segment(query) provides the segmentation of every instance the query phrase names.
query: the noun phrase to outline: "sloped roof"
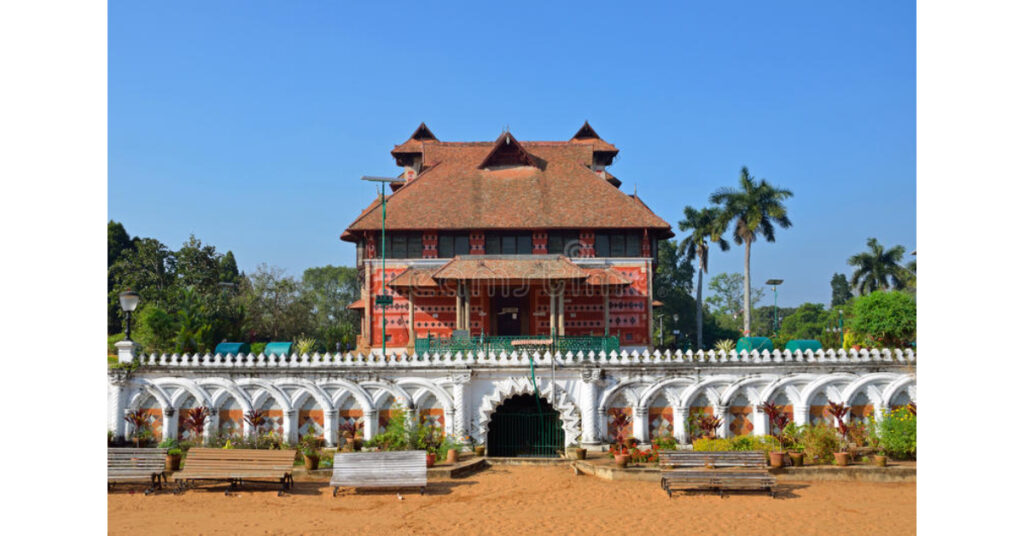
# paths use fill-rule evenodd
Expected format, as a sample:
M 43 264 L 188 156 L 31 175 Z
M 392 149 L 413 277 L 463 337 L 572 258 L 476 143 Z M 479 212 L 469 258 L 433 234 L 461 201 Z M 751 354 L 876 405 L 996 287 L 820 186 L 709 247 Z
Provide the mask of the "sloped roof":
M 438 285 L 432 276 L 436 269 L 432 268 L 408 268 L 386 284 L 390 287 L 396 288 L 405 287 L 421 288 L 428 287 L 437 287 Z
M 593 286 L 627 286 L 631 284 L 631 281 L 612 268 L 585 268 L 583 269 L 588 275 L 586 283 Z
M 505 165 L 481 169 L 490 156 L 506 145 L 504 133 L 496 142 L 446 142 L 427 139 L 420 141 L 410 139 L 402 147 L 415 145 L 417 152 L 422 152 L 424 169 L 415 180 L 407 184 L 388 197 L 388 229 L 401 230 L 582 229 L 652 229 L 656 238 L 673 237 L 671 226 L 636 199 L 623 193 L 588 167 L 593 161 L 596 148 L 592 138 L 558 142 L 542 141 L 518 141 L 515 145 L 525 151 L 533 165 Z M 356 241 L 355 232 L 381 230 L 380 199 L 375 199 L 340 237 L 344 240 Z
M 432 276 L 438 280 L 497 280 L 580 279 L 588 277 L 587 273 L 563 256 L 536 255 L 532 256 L 500 256 L 472 255 L 470 256 L 457 256 L 436 271 Z

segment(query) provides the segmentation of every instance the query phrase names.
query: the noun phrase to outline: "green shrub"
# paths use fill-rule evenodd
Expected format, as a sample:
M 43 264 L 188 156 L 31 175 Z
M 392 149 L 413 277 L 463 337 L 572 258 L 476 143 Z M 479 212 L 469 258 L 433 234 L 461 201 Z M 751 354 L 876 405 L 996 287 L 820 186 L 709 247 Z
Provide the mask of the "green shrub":
M 250 351 L 252 354 L 257 356 L 263 353 L 266 347 L 267 343 L 265 342 L 255 342 L 250 344 Z
M 712 439 L 704 438 L 693 440 L 693 450 L 698 451 L 718 452 L 735 451 L 758 451 L 769 452 L 776 449 L 777 442 L 771 436 L 759 436 L 748 435 L 744 436 L 738 436 L 726 439 Z
M 384 431 L 376 435 L 370 440 L 365 443 L 366 447 L 376 447 L 383 451 L 388 451 L 409 450 L 414 443 L 416 439 L 407 429 L 405 412 L 399 409 L 389 421 Z
M 916 457 L 916 415 L 912 414 L 907 408 L 903 407 L 891 412 L 886 412 L 877 427 L 879 446 L 888 456 L 899 459 Z
M 124 339 L 124 333 L 117 333 L 119 334 L 109 335 L 108 338 L 108 356 L 117 356 L 117 349 L 114 344 Z
M 831 464 L 834 460 L 833 454 L 839 450 L 840 444 L 840 438 L 835 428 L 823 423 L 812 425 L 805 425 L 798 427 L 797 442 L 803 449 L 806 463 Z
M 731 442 L 727 439 L 721 439 L 701 438 L 693 441 L 693 451 L 717 452 L 732 451 Z
M 652 445 L 656 447 L 660 450 L 678 450 L 678 442 L 674 437 L 670 436 L 664 436 L 652 439 Z
M 875 291 L 868 295 L 858 298 L 854 306 L 854 317 L 851 324 L 854 331 L 867 336 L 878 346 L 887 347 L 900 347 L 916 339 L 916 300 L 910 295 L 900 292 Z

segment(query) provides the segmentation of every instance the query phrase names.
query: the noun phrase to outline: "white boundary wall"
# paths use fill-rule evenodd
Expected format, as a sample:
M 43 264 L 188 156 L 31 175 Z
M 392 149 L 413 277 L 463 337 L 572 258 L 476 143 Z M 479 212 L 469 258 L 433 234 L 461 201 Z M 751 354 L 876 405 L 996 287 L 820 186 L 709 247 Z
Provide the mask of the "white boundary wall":
M 141 355 L 135 372 L 113 369 L 108 374 L 108 427 L 120 438 L 130 431 L 122 416 L 151 397 L 162 407 L 166 433 L 172 434 L 177 412 L 190 397 L 211 409 L 214 422 L 220 408 L 232 401 L 245 412 L 270 400 L 283 411 L 285 439 L 294 443 L 298 437 L 298 411 L 311 400 L 324 414 L 325 437 L 329 445 L 337 444 L 338 410 L 344 406 L 361 408 L 364 418 L 364 439 L 376 434 L 378 410 L 391 398 L 407 409 L 414 409 L 431 396 L 445 413 L 445 432 L 459 438 L 471 435 L 479 443 L 485 443 L 491 414 L 506 398 L 535 391 L 530 378 L 530 356 L 534 364 L 538 389 L 561 415 L 566 445 L 577 443 L 593 446 L 606 442 L 608 409 L 614 401 L 624 399 L 633 412 L 634 436 L 643 443 L 649 441 L 647 412 L 651 402 L 662 394 L 672 408 L 675 436 L 685 443 L 688 407 L 702 395 L 724 420 L 719 436 L 729 435 L 726 415 L 737 396 L 755 408 L 752 417 L 755 435 L 766 433 L 768 420 L 755 407 L 783 395 L 793 407 L 796 424 L 808 423 L 810 405 L 818 394 L 850 405 L 859 394 L 865 395 L 879 417 L 899 396 L 916 402 L 916 356 L 912 350 L 873 350 L 868 351 L 764 352 L 646 352 L 556 354 L 494 353 L 399 355 L 326 354 L 278 356 L 250 355 Z M 134 360 L 131 343 L 119 345 L 121 362 Z M 211 421 L 205 433 L 214 433 L 219 425 Z

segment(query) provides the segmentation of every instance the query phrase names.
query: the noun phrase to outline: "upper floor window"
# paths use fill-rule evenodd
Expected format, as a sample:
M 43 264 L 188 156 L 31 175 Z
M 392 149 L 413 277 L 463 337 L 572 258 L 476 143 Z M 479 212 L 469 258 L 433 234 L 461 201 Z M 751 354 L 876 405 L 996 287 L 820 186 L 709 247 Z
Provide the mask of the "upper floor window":
M 640 257 L 642 250 L 641 244 L 642 238 L 641 232 L 633 231 L 599 231 L 595 233 L 595 255 L 598 257 Z
M 384 248 L 383 253 L 380 247 L 375 249 L 375 258 L 381 258 L 382 253 L 389 258 L 399 259 L 408 258 L 421 258 L 423 250 L 422 239 L 422 233 L 416 232 L 399 232 L 385 233 Z

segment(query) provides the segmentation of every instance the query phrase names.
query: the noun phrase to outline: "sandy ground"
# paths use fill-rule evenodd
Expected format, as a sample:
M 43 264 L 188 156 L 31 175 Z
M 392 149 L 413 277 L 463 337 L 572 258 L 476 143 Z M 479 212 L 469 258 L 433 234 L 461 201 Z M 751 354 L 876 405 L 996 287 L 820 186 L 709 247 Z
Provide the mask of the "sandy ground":
M 241 534 L 410 534 L 425 535 L 461 533 L 470 534 L 636 534 L 657 533 L 719 535 L 819 534 L 840 535 L 914 534 L 916 522 L 916 484 L 907 483 L 825 482 L 780 484 L 778 498 L 772 499 L 765 494 L 735 494 L 724 498 L 706 494 L 676 495 L 670 500 L 655 482 L 608 481 L 588 476 L 574 476 L 568 467 L 496 466 L 463 479 L 432 481 L 423 497 L 413 490 L 399 491 L 404 499 L 399 501 L 396 491 L 342 491 L 335 499 L 326 483 L 298 482 L 291 494 L 280 498 L 270 487 L 224 496 L 225 486 L 215 484 L 180 495 L 164 494 L 149 497 L 123 490 L 108 494 L 108 528 L 110 534 L 183 534 L 188 535 Z

